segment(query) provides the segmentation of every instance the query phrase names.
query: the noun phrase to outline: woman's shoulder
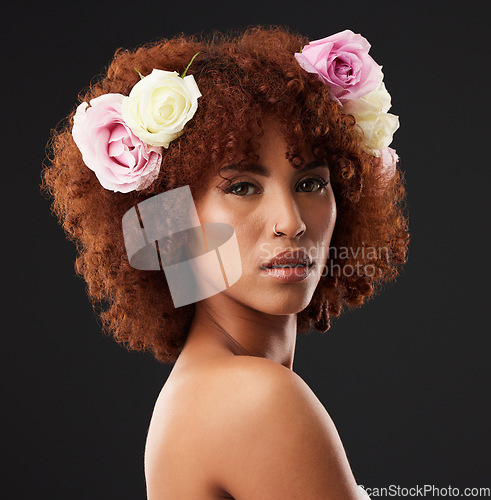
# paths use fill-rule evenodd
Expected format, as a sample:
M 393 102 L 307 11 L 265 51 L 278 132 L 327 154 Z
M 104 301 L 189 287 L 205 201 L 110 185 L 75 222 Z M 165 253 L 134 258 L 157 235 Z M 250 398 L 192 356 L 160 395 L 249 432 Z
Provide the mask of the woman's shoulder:
M 225 447 L 227 442 L 235 442 L 241 450 L 246 450 L 250 444 L 255 452 L 261 453 L 259 442 L 271 444 L 271 439 L 278 439 L 278 444 L 287 434 L 293 447 L 297 439 L 304 439 L 306 425 L 316 432 L 337 436 L 332 420 L 325 408 L 305 381 L 292 370 L 269 359 L 247 356 L 234 356 L 215 366 L 211 366 L 205 377 L 207 393 L 201 395 L 203 404 L 201 416 L 203 425 L 209 431 L 203 439 L 209 439 L 205 447 L 216 452 Z M 254 435 L 260 440 L 251 441 Z M 297 445 L 304 446 L 298 440 Z M 264 448 L 264 453 L 270 452 Z
M 264 425 L 267 429 L 268 419 L 281 420 L 286 408 L 295 410 L 298 405 L 299 414 L 310 410 L 323 417 L 328 418 L 327 412 L 312 391 L 299 375 L 286 367 L 266 358 L 247 356 L 232 356 L 217 358 L 171 373 L 155 404 L 151 427 L 164 427 L 172 430 L 186 429 L 186 435 L 196 434 L 196 440 L 215 440 L 214 430 L 223 437 L 225 433 L 241 433 L 241 428 L 253 425 Z M 201 443 L 205 449 L 207 443 Z M 212 448 L 214 443 L 209 443 Z
M 154 420 L 164 418 L 164 414 L 171 413 L 178 416 L 180 410 L 185 414 L 194 414 L 195 425 L 199 419 L 208 417 L 212 418 L 218 414 L 217 410 L 225 410 L 228 405 L 236 408 L 238 404 L 243 404 L 244 398 L 248 396 L 257 398 L 269 391 L 276 392 L 281 384 L 285 388 L 290 384 L 298 384 L 303 382 L 300 377 L 286 367 L 266 358 L 247 356 L 225 356 L 193 363 L 172 371 L 161 391 L 154 408 Z M 209 406 L 213 407 L 215 411 L 209 411 Z M 184 422 L 179 417 L 176 422 Z
M 251 423 L 244 419 L 244 409 L 254 409 L 250 419 L 257 418 L 257 422 L 264 422 L 267 417 L 278 421 L 287 410 L 300 413 L 315 412 L 316 416 L 329 419 L 327 411 L 304 380 L 292 370 L 269 359 L 249 356 L 236 356 L 211 369 L 209 375 L 211 383 L 221 398 L 222 409 L 226 411 L 232 421 L 236 420 L 237 425 L 243 424 L 247 426 Z
M 341 442 L 336 429 L 327 411 L 304 380 L 291 370 L 268 359 L 248 357 L 237 357 L 228 363 L 212 371 L 211 378 L 217 385 L 220 396 L 214 401 L 210 400 L 210 412 L 215 415 L 206 424 L 207 434 L 203 436 L 203 444 L 213 458 L 212 472 L 215 481 L 227 491 L 235 492 L 235 497 L 254 498 L 326 498 L 325 493 L 336 488 L 339 497 L 356 498 L 355 483 Z
M 147 477 L 162 477 L 163 470 L 167 471 L 167 481 L 175 482 L 170 476 L 176 477 L 179 468 L 198 467 L 208 478 L 214 474 L 212 469 L 206 475 L 205 470 L 217 456 L 216 449 L 226 445 L 222 441 L 224 436 L 236 435 L 236 439 L 240 440 L 241 430 L 240 419 L 249 411 L 255 412 L 254 408 L 264 405 L 270 394 L 278 392 L 279 388 L 293 374 L 287 368 L 267 359 L 247 356 L 224 356 L 180 365 L 176 370 L 172 370 L 158 397 L 154 407 L 147 436 L 145 455 Z
M 301 378 L 291 370 L 284 366 L 278 363 L 266 358 L 251 356 L 234 356 L 228 357 L 223 361 L 214 363 L 210 365 L 209 375 L 212 377 L 221 377 L 225 372 L 236 381 L 251 382 L 251 379 L 258 379 L 276 381 Z
M 279 405 L 286 404 L 290 407 L 296 404 L 304 405 L 308 402 L 308 407 L 323 407 L 306 382 L 297 374 L 285 366 L 266 358 L 250 356 L 232 356 L 217 358 L 195 366 L 191 369 L 176 374 L 175 380 L 170 381 L 173 389 L 174 398 L 180 400 L 182 404 L 199 411 L 202 417 L 214 418 L 218 414 L 225 415 L 236 412 L 239 408 L 255 406 L 262 407 L 266 401 L 271 405 Z M 208 411 L 207 405 L 215 411 Z
M 175 466 L 174 475 L 183 468 L 193 467 L 200 471 L 205 483 L 233 493 L 235 498 L 289 498 L 320 498 L 336 484 L 341 498 L 355 498 L 354 481 L 339 436 L 326 410 L 305 382 L 291 370 L 268 359 L 242 356 L 233 356 L 215 360 L 180 373 L 173 381 L 172 391 L 160 403 L 161 412 L 157 412 L 159 432 L 149 432 L 149 438 L 155 443 L 157 437 L 162 451 L 160 463 L 165 464 L 171 477 L 170 468 Z
M 176 398 L 181 394 L 192 403 L 194 398 L 189 398 L 190 393 L 201 392 L 201 401 L 207 394 L 211 397 L 218 396 L 229 396 L 228 391 L 235 390 L 239 385 L 243 391 L 255 388 L 259 385 L 270 384 L 290 383 L 305 384 L 298 375 L 286 367 L 266 358 L 250 356 L 242 356 L 224 356 L 188 363 L 172 371 L 163 389 L 164 393 L 171 392 Z
M 228 410 L 232 412 L 239 408 L 251 406 L 251 404 L 260 406 L 267 401 L 271 404 L 276 403 L 281 404 L 280 398 L 285 398 L 285 403 L 291 405 L 307 398 L 320 404 L 311 389 L 300 376 L 290 369 L 280 364 L 265 358 L 249 356 L 231 356 L 207 364 L 206 368 L 198 369 L 189 376 L 187 386 L 192 393 L 200 393 L 201 402 L 208 402 L 215 409 L 220 408 L 224 411 Z
M 236 381 L 251 382 L 255 380 L 269 381 L 275 383 L 287 382 L 294 383 L 304 383 L 300 376 L 290 369 L 276 362 L 266 358 L 253 356 L 231 356 L 221 362 L 217 362 L 210 365 L 209 376 L 221 378 L 226 373 Z

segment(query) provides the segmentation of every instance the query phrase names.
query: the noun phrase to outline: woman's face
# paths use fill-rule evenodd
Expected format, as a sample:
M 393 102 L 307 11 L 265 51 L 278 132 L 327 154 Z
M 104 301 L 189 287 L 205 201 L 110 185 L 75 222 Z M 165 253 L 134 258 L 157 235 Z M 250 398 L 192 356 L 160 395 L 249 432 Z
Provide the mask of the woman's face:
M 220 175 L 214 177 L 203 194 L 195 203 L 201 223 L 218 222 L 229 224 L 234 228 L 240 252 L 242 274 L 238 281 L 221 293 L 254 309 L 273 315 L 298 313 L 308 306 L 324 269 L 336 217 L 336 203 L 329 180 L 329 169 L 327 163 L 315 161 L 310 150 L 301 151 L 305 162 L 302 170 L 294 168 L 286 157 L 287 145 L 272 118 L 263 121 L 264 135 L 258 139 L 260 144 L 258 168 L 240 172 L 231 166 L 223 168 Z M 267 268 L 270 259 L 285 251 L 291 252 L 302 249 L 312 263 L 308 266 L 294 267 L 297 263 L 272 263 L 283 267 Z

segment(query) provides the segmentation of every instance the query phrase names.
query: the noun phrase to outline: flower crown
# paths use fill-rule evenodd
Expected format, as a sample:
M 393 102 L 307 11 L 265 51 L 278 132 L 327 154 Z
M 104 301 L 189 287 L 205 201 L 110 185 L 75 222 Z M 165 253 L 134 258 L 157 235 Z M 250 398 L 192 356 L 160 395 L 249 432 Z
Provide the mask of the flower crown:
M 152 73 L 145 77 L 138 72 L 140 80 L 132 89 L 128 96 L 115 93 L 105 94 L 79 105 L 74 116 L 72 135 L 87 167 L 93 171 L 104 189 L 125 193 L 146 188 L 158 177 L 164 148 L 168 148 L 172 141 L 183 134 L 185 126 L 195 114 L 201 94 L 193 76 L 186 74 L 198 52 L 181 75 L 175 72 L 153 69 Z M 391 106 L 391 98 L 384 85 L 382 69 L 369 55 L 370 43 L 360 35 L 346 30 L 336 34 L 310 43 L 293 55 L 304 70 L 315 75 L 330 87 L 332 98 L 342 106 L 344 112 L 354 116 L 366 150 L 380 159 L 382 166 L 393 173 L 398 159 L 395 149 L 388 147 L 399 124 L 398 117 L 387 112 Z
M 391 106 L 391 97 L 387 90 L 383 81 L 382 67 L 378 65 L 368 53 L 371 46 L 365 38 L 348 29 L 331 36 L 313 41 L 303 47 L 300 53 L 295 53 L 294 57 L 305 71 L 315 74 L 319 79 L 330 87 L 332 97 L 342 108 L 346 114 L 352 114 L 366 150 L 374 156 L 380 158 L 382 166 L 390 173 L 394 172 L 398 157 L 396 151 L 389 147 L 394 133 L 399 127 L 399 117 L 388 112 Z
M 137 70 L 141 80 L 132 87 L 129 97 L 115 93 L 104 94 L 90 101 L 90 107 L 85 101 L 79 105 L 74 116 L 72 135 L 87 167 L 93 170 L 104 189 L 125 193 L 146 188 L 158 177 L 164 148 L 168 148 L 171 141 L 182 135 L 184 127 L 197 111 L 197 100 L 201 95 L 193 76 L 186 74 L 198 51 L 181 75 L 176 72 L 153 69 L 151 74 L 145 77 Z

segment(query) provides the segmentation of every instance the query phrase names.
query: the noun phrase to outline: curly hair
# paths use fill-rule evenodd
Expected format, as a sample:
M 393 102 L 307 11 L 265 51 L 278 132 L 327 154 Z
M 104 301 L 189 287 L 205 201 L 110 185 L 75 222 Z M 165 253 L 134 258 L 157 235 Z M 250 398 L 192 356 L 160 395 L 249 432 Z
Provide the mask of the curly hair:
M 144 190 L 124 194 L 105 190 L 86 166 L 71 134 L 75 107 L 52 133 L 42 177 L 42 190 L 53 198 L 52 208 L 70 239 L 74 241 L 78 250 L 75 269 L 86 281 L 88 295 L 101 318 L 104 330 L 129 349 L 150 351 L 162 363 L 174 363 L 183 347 L 195 310 L 195 303 L 175 309 L 166 280 L 161 272 L 135 270 L 128 264 L 120 221 L 127 210 L 150 196 L 188 184 L 198 200 L 206 179 L 212 178 L 225 164 L 255 161 L 258 143 L 254 140 L 261 134 L 263 115 L 273 115 L 284 133 L 289 149 L 287 155 L 294 169 L 302 166 L 301 145 L 308 145 L 316 159 L 327 160 L 331 171 L 331 181 L 337 205 L 337 218 L 326 267 L 332 271 L 322 276 L 309 305 L 297 315 L 298 333 L 306 334 L 313 328 L 322 333 L 330 329 L 330 318 L 340 316 L 344 306 L 357 307 L 376 293 L 380 285 L 396 278 L 400 264 L 406 261 L 408 240 L 404 179 L 398 168 L 393 176 L 385 175 L 378 159 L 364 152 L 353 116 L 344 113 L 331 96 L 329 87 L 301 69 L 293 55 L 309 42 L 306 38 L 281 26 L 252 26 L 240 32 L 214 33 L 208 36 L 179 34 L 170 39 L 160 39 L 132 50 L 118 49 L 106 70 L 78 96 L 81 103 L 106 93 L 128 94 L 140 78 L 136 70 L 147 75 L 154 69 L 182 72 L 195 54 L 199 52 L 187 74 L 193 74 L 202 94 L 196 114 L 185 128 L 185 132 L 165 150 L 158 179 Z

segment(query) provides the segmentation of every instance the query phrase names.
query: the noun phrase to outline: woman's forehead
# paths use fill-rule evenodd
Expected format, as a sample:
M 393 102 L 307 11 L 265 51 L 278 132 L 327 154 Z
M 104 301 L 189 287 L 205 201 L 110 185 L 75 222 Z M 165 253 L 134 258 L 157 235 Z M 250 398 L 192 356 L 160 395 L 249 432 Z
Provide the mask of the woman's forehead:
M 253 163 L 255 164 L 245 165 L 230 164 L 225 166 L 220 169 L 221 174 L 240 171 L 241 172 L 249 172 L 266 178 L 271 176 L 271 172 L 275 168 L 270 166 L 264 165 L 260 163 Z M 328 167 L 327 162 L 322 160 L 314 160 L 312 161 L 304 162 L 302 166 L 297 169 L 302 171 L 302 172 L 314 169 L 320 167 Z

